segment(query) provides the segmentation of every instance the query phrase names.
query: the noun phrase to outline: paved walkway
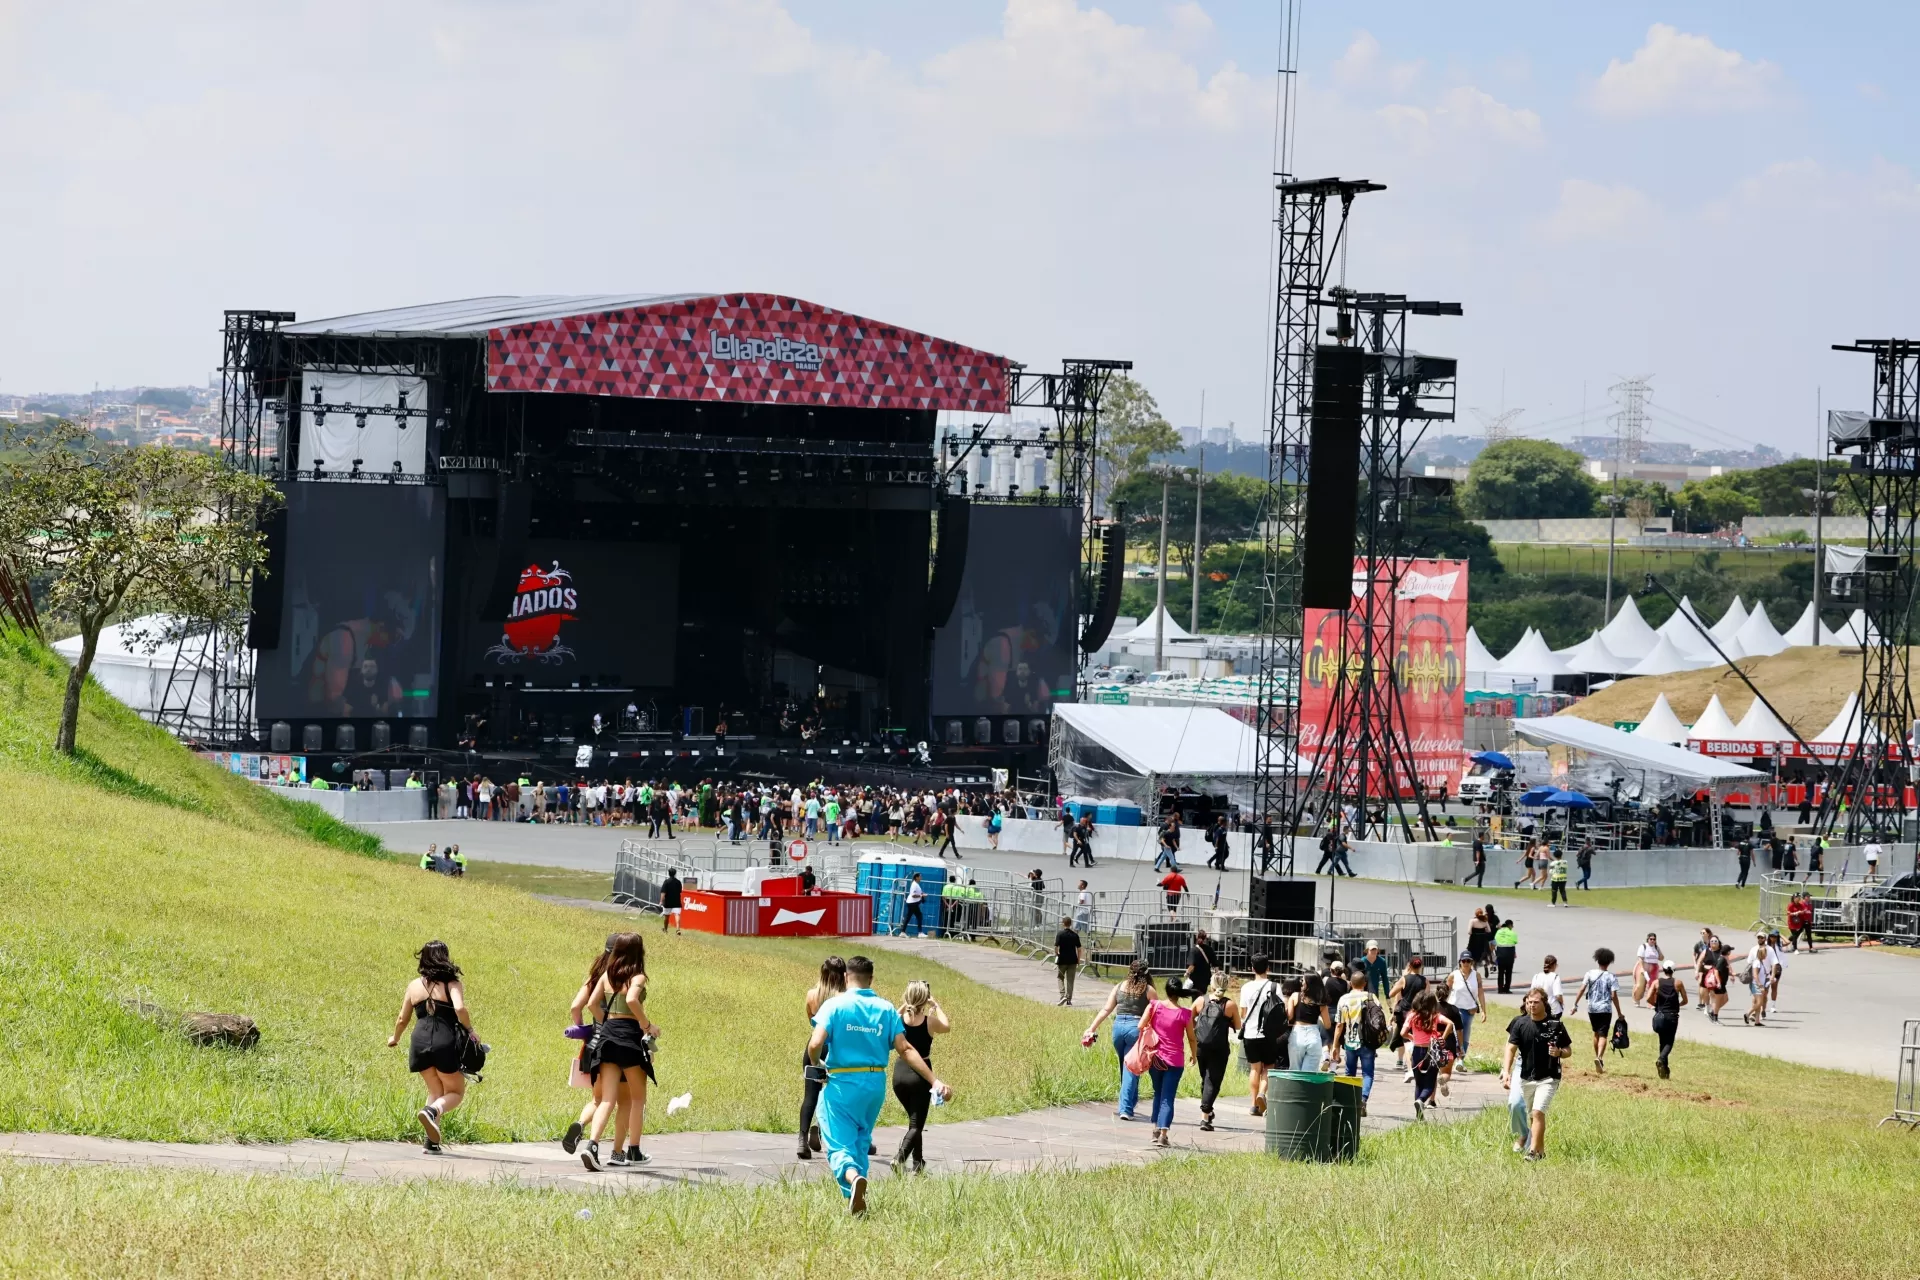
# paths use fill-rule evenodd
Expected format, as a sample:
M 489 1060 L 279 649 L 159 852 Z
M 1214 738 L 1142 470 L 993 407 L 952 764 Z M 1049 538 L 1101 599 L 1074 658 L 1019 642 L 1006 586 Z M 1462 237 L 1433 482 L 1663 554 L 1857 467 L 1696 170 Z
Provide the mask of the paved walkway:
M 360 1180 L 448 1180 L 625 1193 L 698 1183 L 762 1185 L 827 1177 L 825 1159 L 796 1160 L 793 1135 L 733 1131 L 666 1133 L 647 1140 L 650 1163 L 637 1171 L 589 1172 L 555 1142 L 449 1145 L 441 1155 L 429 1155 L 412 1143 L 303 1141 L 287 1144 L 168 1144 L 54 1134 L 0 1134 L 0 1158 L 97 1165 L 136 1166 L 242 1174 L 281 1173 Z M 1246 1153 L 1263 1150 L 1265 1120 L 1252 1118 L 1243 1099 L 1223 1100 L 1212 1134 L 1199 1131 L 1197 1101 L 1179 1099 L 1170 1153 L 1150 1148 L 1148 1124 L 1115 1119 L 1107 1103 L 1094 1103 L 929 1127 L 925 1141 L 929 1173 L 989 1172 L 1004 1173 L 1145 1164 L 1166 1154 Z M 1389 1072 L 1378 1083 L 1362 1134 L 1379 1134 L 1413 1121 L 1410 1088 Z M 1443 1123 L 1504 1102 L 1494 1075 L 1456 1077 L 1450 1098 L 1432 1116 Z M 889 1175 L 902 1127 L 877 1130 L 876 1179 Z

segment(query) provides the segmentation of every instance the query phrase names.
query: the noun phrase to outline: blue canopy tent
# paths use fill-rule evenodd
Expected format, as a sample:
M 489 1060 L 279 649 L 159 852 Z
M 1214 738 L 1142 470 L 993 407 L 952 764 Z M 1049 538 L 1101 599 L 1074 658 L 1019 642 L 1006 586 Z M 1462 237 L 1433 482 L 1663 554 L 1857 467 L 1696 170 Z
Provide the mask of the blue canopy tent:
M 1487 765 L 1491 767 L 1511 771 L 1515 768 L 1511 759 L 1503 753 L 1495 751 L 1486 751 L 1477 753 L 1471 757 L 1472 762 Z

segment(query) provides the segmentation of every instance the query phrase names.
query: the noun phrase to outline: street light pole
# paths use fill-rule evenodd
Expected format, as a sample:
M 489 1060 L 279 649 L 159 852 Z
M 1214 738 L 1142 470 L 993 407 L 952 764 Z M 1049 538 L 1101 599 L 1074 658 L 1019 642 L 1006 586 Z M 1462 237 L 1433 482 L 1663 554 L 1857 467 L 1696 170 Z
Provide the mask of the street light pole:
M 1204 482 L 1204 442 L 1199 447 L 1199 464 L 1195 473 L 1195 517 L 1193 553 L 1189 568 L 1191 583 L 1190 631 L 1197 635 L 1199 631 L 1198 616 L 1200 597 L 1200 567 L 1202 556 L 1202 502 Z
M 1168 499 L 1170 483 L 1170 472 L 1163 470 L 1163 490 L 1160 520 L 1159 555 L 1156 598 L 1154 668 L 1156 673 L 1164 668 L 1163 656 L 1166 615 L 1166 582 L 1168 534 Z
M 1617 467 L 1614 479 L 1616 492 L 1606 495 L 1603 499 L 1609 510 L 1609 542 L 1607 568 L 1607 577 L 1603 610 L 1602 629 L 1612 618 L 1611 597 L 1615 568 L 1615 523 L 1621 500 L 1617 493 Z

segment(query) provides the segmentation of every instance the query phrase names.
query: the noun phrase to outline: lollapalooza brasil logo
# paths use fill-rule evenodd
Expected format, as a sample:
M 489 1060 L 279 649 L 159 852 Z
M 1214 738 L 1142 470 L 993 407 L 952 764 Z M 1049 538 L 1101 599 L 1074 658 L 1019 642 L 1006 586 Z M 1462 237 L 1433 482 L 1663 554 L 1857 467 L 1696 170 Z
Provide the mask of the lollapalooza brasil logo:
M 789 364 L 797 369 L 810 372 L 819 370 L 823 360 L 821 348 L 816 344 L 793 340 L 785 337 L 757 338 L 709 331 L 709 354 L 713 359 L 743 363 L 773 362 Z
M 500 642 L 490 647 L 486 654 L 502 664 L 535 658 L 544 663 L 560 662 L 577 655 L 560 641 L 561 624 L 577 619 L 578 595 L 570 574 L 555 560 L 549 570 L 533 564 L 524 569 L 512 600 Z

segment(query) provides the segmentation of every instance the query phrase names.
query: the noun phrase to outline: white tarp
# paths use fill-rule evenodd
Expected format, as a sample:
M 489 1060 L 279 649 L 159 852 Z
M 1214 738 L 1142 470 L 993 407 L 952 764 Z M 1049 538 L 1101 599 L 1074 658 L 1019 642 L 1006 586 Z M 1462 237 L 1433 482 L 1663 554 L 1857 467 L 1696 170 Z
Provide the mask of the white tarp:
M 101 629 L 89 675 L 110 695 L 147 719 L 155 719 L 162 710 L 185 711 L 188 721 L 196 723 L 210 720 L 214 693 L 214 668 L 198 633 L 181 638 L 182 622 L 171 615 L 153 614 Z M 83 645 L 78 635 L 54 642 L 52 648 L 70 664 L 78 662 Z
M 1829 410 L 1827 414 L 1829 440 L 1835 444 L 1850 443 L 1866 440 L 1869 436 L 1871 415 L 1861 411 Z
M 1622 658 L 1637 660 L 1651 652 L 1657 642 L 1656 632 L 1645 622 L 1632 596 L 1627 596 L 1600 634 L 1609 651 Z
M 1748 656 L 1769 656 L 1781 652 L 1788 647 L 1788 642 L 1774 627 L 1762 603 L 1757 604 L 1733 639 Z
M 1678 608 L 1656 630 L 1656 634 L 1668 638 L 1683 653 L 1712 657 L 1712 649 L 1689 618 L 1698 620 L 1698 614 L 1688 597 L 1683 597 Z
M 1192 634 L 1176 622 L 1163 606 L 1149 616 L 1142 623 L 1120 638 L 1118 643 L 1138 641 L 1152 642 L 1156 637 L 1156 626 L 1165 625 L 1161 638 L 1166 641 L 1193 639 Z
M 1257 735 L 1250 726 L 1214 707 L 1142 707 L 1090 704 L 1055 704 L 1054 718 L 1101 747 L 1140 775 L 1202 775 L 1213 776 L 1252 775 L 1257 760 Z
M 1824 544 L 1827 572 L 1837 574 L 1852 574 L 1862 571 L 1866 554 L 1866 548 L 1832 544 Z
M 1694 783 L 1736 782 L 1764 778 L 1760 772 L 1574 717 L 1565 715 L 1545 718 L 1523 718 L 1513 721 L 1513 732 L 1523 740 L 1540 745 L 1560 745 L 1580 750 L 1631 771 L 1655 773 Z
M 1635 736 L 1674 745 L 1684 742 L 1687 736 L 1687 726 L 1679 720 L 1664 692 L 1657 696 L 1655 701 L 1637 727 L 1630 732 Z
M 311 475 L 316 465 L 329 475 L 349 475 L 356 468 L 371 479 L 396 474 L 415 476 L 426 474 L 428 426 L 425 380 L 395 372 L 371 373 L 344 371 L 309 365 L 302 370 L 300 470 Z M 368 412 L 315 409 L 316 394 L 321 405 L 358 406 Z M 403 416 L 391 412 L 404 404 L 411 412 Z
M 1726 711 L 1717 694 L 1714 694 L 1700 716 L 1690 728 L 1687 740 L 1702 741 L 1722 741 L 1735 739 L 1740 736 L 1734 722 Z
M 1467 634 L 1466 651 L 1466 689 L 1477 692 L 1511 692 L 1513 678 L 1498 671 L 1499 661 L 1485 646 L 1478 636 L 1476 630 L 1470 626 Z
M 1710 632 L 1717 641 L 1724 643 L 1738 633 L 1747 620 L 1749 615 L 1740 597 L 1736 594 L 1723 616 L 1710 628 Z

